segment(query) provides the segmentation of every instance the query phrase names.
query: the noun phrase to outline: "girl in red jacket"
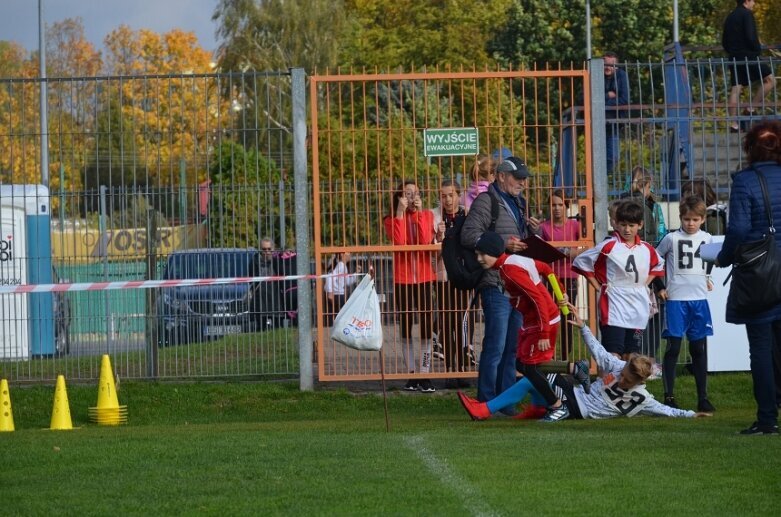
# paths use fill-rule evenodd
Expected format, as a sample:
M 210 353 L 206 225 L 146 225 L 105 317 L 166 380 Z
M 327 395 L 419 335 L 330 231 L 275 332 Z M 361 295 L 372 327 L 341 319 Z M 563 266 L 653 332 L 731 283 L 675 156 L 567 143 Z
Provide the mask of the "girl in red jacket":
M 422 374 L 431 372 L 433 294 L 436 275 L 433 265 L 433 251 L 414 250 L 393 252 L 394 295 L 396 311 L 400 318 L 400 333 L 402 340 L 402 353 L 407 367 L 410 373 L 415 373 L 414 350 L 411 331 L 416 312 L 418 316 L 420 332 L 420 357 L 419 370 Z M 394 246 L 429 245 L 434 241 L 433 212 L 423 209 L 420 193 L 417 184 L 411 180 L 406 180 L 393 195 L 393 214 L 384 218 L 385 231 Z M 435 390 L 430 380 L 408 380 L 404 388 L 409 391 L 434 392 Z

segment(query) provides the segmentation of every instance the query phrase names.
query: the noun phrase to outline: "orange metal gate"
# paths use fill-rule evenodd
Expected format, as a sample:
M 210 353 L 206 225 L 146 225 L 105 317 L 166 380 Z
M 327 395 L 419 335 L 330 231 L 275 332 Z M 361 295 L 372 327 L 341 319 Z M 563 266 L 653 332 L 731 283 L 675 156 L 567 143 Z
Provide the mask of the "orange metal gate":
M 573 130 L 566 114 L 569 108 L 589 98 L 588 72 L 583 70 L 542 71 L 332 75 L 310 76 L 315 256 L 318 275 L 325 273 L 340 257 L 351 272 L 374 267 L 383 313 L 385 374 L 388 379 L 475 377 L 482 342 L 482 317 L 480 309 L 470 304 L 471 293 L 460 294 L 450 290 L 445 282 L 431 281 L 429 266 L 436 274 L 439 245 L 432 240 L 408 246 L 393 246 L 382 221 L 394 209 L 394 195 L 405 180 L 413 181 L 419 190 L 423 210 L 440 211 L 440 188 L 444 182 L 455 181 L 460 185 L 462 198 L 476 179 L 473 170 L 477 154 L 430 157 L 424 156 L 424 130 L 436 128 L 474 128 L 466 132 L 479 135 L 478 152 L 486 154 L 509 152 L 525 160 L 533 174 L 526 194 L 530 215 L 549 217 L 551 192 L 560 187 L 571 204 L 569 214 L 578 217 L 583 229 L 577 241 L 555 242 L 557 247 L 593 246 L 590 113 L 587 102 L 582 122 L 575 127 L 578 144 L 573 151 L 578 172 L 570 185 L 562 185 L 554 179 L 562 130 Z M 379 354 L 353 351 L 329 339 L 330 323 L 339 307 L 340 297 L 326 298 L 324 281 L 317 281 L 317 356 L 320 381 L 378 379 L 380 374 Z M 417 305 L 399 304 L 394 292 L 393 267 L 403 252 L 413 252 L 421 289 Z M 419 357 L 430 348 L 434 356 L 428 373 L 419 373 Z M 401 338 L 401 325 L 411 325 L 411 338 Z M 580 289 L 579 304 L 585 308 L 586 289 Z M 429 327 L 437 337 L 428 338 Z

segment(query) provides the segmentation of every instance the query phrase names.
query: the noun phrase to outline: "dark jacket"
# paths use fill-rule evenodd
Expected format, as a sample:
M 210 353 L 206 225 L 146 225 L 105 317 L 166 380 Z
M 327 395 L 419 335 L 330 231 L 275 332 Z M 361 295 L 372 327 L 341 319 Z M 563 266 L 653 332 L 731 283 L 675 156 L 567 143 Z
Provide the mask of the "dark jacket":
M 735 251 L 740 244 L 761 239 L 768 229 L 763 197 L 758 177 L 750 167 L 734 174 L 729 203 L 727 231 L 722 249 L 718 256 L 718 267 L 725 267 L 733 264 Z M 778 236 L 781 229 L 781 165 L 774 162 L 760 162 L 753 165 L 763 172 L 768 186 L 774 224 L 777 230 L 776 244 L 781 250 L 781 240 Z M 750 317 L 738 316 L 732 307 L 727 306 L 726 315 L 726 322 L 739 324 L 752 323 L 767 323 L 781 319 L 781 304 L 768 310 Z
M 620 195 L 620 199 L 632 199 L 643 205 L 644 211 L 643 227 L 639 232 L 641 239 L 656 247 L 667 232 L 666 224 L 664 220 L 664 216 L 660 205 L 651 198 L 643 196 L 642 192 L 625 192 Z
M 761 45 L 758 37 L 755 20 L 752 11 L 743 6 L 738 6 L 727 17 L 724 24 L 722 36 L 722 46 L 731 58 L 755 58 L 759 56 L 761 52 Z
M 605 107 L 628 105 L 630 101 L 629 92 L 629 83 L 628 76 L 625 70 L 621 68 L 616 68 L 612 76 L 605 79 Z M 625 117 L 629 114 L 628 109 L 607 109 L 605 115 L 607 120 Z M 608 98 L 607 94 L 612 91 L 617 95 L 613 98 Z
M 506 241 L 512 236 L 524 239 L 533 233 L 529 227 L 526 218 L 526 201 L 521 195 L 516 200 L 521 216 L 521 220 L 517 222 L 504 198 L 498 193 L 496 183 L 493 183 L 486 192 L 480 194 L 472 203 L 461 232 L 461 242 L 464 247 L 473 248 L 481 235 L 488 230 L 491 222 L 491 195 L 497 200 L 500 208 L 494 231 L 501 235 Z M 491 286 L 502 286 L 497 270 L 486 270 L 483 274 L 476 290 Z

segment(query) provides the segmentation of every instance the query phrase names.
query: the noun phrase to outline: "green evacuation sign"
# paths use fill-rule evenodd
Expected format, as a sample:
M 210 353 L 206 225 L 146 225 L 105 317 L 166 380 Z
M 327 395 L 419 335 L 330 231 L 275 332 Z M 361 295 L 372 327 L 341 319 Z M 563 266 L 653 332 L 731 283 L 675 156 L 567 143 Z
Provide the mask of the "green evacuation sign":
M 478 132 L 477 128 L 436 128 L 436 129 L 424 129 L 424 156 L 429 157 L 463 155 L 477 155 L 479 152 L 479 145 Z

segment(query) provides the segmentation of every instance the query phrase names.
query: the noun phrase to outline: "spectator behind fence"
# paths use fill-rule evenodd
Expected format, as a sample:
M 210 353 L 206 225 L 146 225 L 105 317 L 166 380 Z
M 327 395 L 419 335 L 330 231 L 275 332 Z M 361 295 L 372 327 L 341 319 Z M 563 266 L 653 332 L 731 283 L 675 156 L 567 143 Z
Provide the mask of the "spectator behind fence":
M 618 55 L 614 52 L 606 52 L 603 57 L 604 61 L 605 94 L 606 118 L 606 151 L 607 173 L 610 174 L 618 163 L 620 154 L 620 143 L 619 139 L 620 131 L 617 120 L 627 112 L 612 107 L 629 104 L 629 83 L 626 71 L 617 67 Z
M 399 317 L 402 353 L 407 370 L 414 374 L 418 368 L 421 373 L 431 372 L 432 344 L 433 289 L 436 278 L 430 251 L 398 251 L 393 254 L 394 293 L 395 307 Z M 384 218 L 384 228 L 394 246 L 424 245 L 433 243 L 434 235 L 433 212 L 424 209 L 418 186 L 414 180 L 405 180 L 393 194 L 392 213 Z M 410 379 L 403 388 L 408 391 L 434 392 L 435 389 L 429 379 Z M 420 347 L 420 362 L 416 364 L 412 334 L 412 328 L 416 315 L 419 323 Z
M 641 238 L 655 247 L 667 232 L 664 215 L 660 205 L 655 200 L 653 193 L 653 177 L 650 171 L 640 166 L 635 166 L 632 171 L 632 179 L 629 192 L 625 192 L 621 196 L 622 199 L 632 198 L 642 204 L 644 208 L 643 226 L 640 232 Z
M 578 219 L 571 219 L 566 215 L 569 208 L 569 201 L 565 197 L 562 189 L 555 189 L 550 198 L 551 218 L 540 225 L 541 237 L 547 241 L 574 241 L 579 239 L 580 233 L 580 225 Z M 556 275 L 564 284 L 565 292 L 572 303 L 576 302 L 578 290 L 578 275 L 571 268 L 571 260 L 578 256 L 584 249 L 576 247 L 558 248 L 566 257 L 554 263 L 553 268 Z M 571 353 L 574 341 L 572 326 L 564 325 L 562 336 L 561 359 L 566 360 Z
M 737 116 L 738 107 L 742 86 L 750 86 L 752 82 L 759 82 L 754 96 L 749 92 L 749 105 L 744 113 L 749 114 L 754 110 L 752 105 L 756 98 L 764 99 L 773 90 L 774 78 L 770 67 L 760 62 L 761 46 L 753 13 L 755 0 L 736 0 L 736 7 L 725 19 L 722 36 L 722 45 L 730 59 L 730 73 L 732 85 L 729 95 L 728 104 L 728 113 L 733 120 L 730 124 L 730 132 L 737 132 L 741 129 L 739 123 L 733 118 Z
M 781 220 L 781 121 L 765 121 L 757 124 L 749 130 L 745 137 L 743 147 L 750 166 L 734 175 L 729 203 L 729 217 L 727 231 L 722 249 L 717 258 L 716 267 L 724 267 L 733 265 L 735 253 L 739 245 L 761 239 L 768 231 L 767 208 L 777 226 Z M 774 357 L 781 355 L 781 303 L 755 314 L 743 314 L 727 300 L 726 321 L 735 324 L 745 324 L 748 338 L 754 397 L 757 403 L 757 421 L 739 433 L 746 435 L 765 434 L 778 434 L 778 406 L 780 402 L 776 397 L 777 383 L 781 381 L 781 372 L 774 367 Z M 771 206 L 766 207 L 757 169 L 763 174 L 766 181 Z M 781 249 L 781 238 L 776 237 L 775 243 Z
M 703 200 L 706 206 L 706 212 L 705 221 L 702 229 L 712 235 L 723 235 L 726 230 L 727 205 L 719 202 L 715 191 L 707 179 L 703 178 L 693 178 L 682 184 L 681 191 L 681 199 L 686 199 L 687 197 L 694 196 Z
M 478 154 L 472 167 L 470 175 L 471 182 L 463 197 L 463 204 L 465 209 L 469 209 L 473 201 L 479 194 L 487 191 L 490 184 L 494 181 L 495 173 L 495 169 L 497 161 L 485 154 Z
M 437 258 L 437 332 L 447 370 L 453 372 L 466 372 L 468 345 L 471 341 L 473 325 L 471 314 L 469 315 L 470 293 L 456 288 L 448 280 L 444 263 L 440 253 Z M 467 211 L 458 203 L 461 196 L 461 189 L 459 183 L 453 180 L 444 180 L 440 187 L 440 206 L 433 210 L 436 244 L 444 241 L 447 230 L 453 226 L 457 217 L 463 217 Z M 448 387 L 467 387 L 470 383 L 465 379 L 457 378 L 447 382 Z
M 355 284 L 357 276 L 345 276 L 349 274 L 348 265 L 351 259 L 351 252 L 341 252 L 334 255 L 329 262 L 326 268 L 326 274 L 333 275 L 326 277 L 324 284 L 324 288 L 327 304 L 327 321 L 331 324 L 334 318 L 346 301 L 347 293 L 347 288 Z M 360 264 L 356 264 L 356 273 L 361 273 L 362 271 Z
M 538 230 L 539 221 L 528 216 L 526 201 L 522 194 L 530 173 L 525 163 L 517 157 L 510 157 L 497 165 L 495 181 L 486 192 L 479 195 L 471 206 L 461 233 L 462 245 L 473 248 L 482 234 L 492 226 L 492 203 L 498 203 L 499 209 L 494 229 L 505 241 L 505 249 L 509 254 L 522 253 L 528 246 L 521 240 Z M 518 332 L 522 323 L 522 317 L 512 306 L 505 294 L 498 273 L 492 269 L 483 273 L 476 290 L 479 295 L 485 319 L 483 345 L 480 357 L 478 377 L 478 399 L 482 401 L 490 400 L 514 384 L 516 375 L 515 362 Z M 514 415 L 516 410 L 509 408 L 504 413 Z

